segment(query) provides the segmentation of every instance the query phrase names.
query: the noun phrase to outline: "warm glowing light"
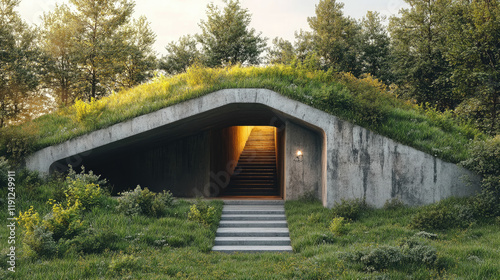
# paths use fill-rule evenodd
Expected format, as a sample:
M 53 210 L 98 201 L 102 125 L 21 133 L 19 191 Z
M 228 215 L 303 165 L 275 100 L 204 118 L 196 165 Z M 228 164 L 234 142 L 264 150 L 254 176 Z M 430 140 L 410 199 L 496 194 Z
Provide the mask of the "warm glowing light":
M 300 151 L 297 151 L 297 156 L 302 156 L 302 151 L 298 150 Z

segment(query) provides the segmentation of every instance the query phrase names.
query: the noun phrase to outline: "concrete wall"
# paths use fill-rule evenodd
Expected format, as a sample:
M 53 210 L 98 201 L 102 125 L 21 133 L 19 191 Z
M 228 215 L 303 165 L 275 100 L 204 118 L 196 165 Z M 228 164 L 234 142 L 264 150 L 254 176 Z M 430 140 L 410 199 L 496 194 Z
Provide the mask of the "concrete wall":
M 297 199 L 307 193 L 311 193 L 319 199 L 321 199 L 322 187 L 322 148 L 320 135 L 308 129 L 288 121 L 285 130 L 285 181 L 285 200 Z M 297 158 L 297 151 L 303 152 L 301 159 Z
M 397 198 L 410 205 L 418 205 L 431 203 L 450 196 L 462 196 L 474 194 L 479 188 L 480 178 L 471 172 L 399 143 L 299 102 L 287 98 L 273 91 L 264 89 L 225 89 L 191 100 L 96 131 L 61 144 L 46 148 L 31 155 L 26 162 L 29 169 L 47 173 L 54 162 L 80 161 L 92 154 L 99 154 L 114 149 L 125 149 L 131 145 L 140 145 L 149 139 L 157 137 L 176 137 L 180 139 L 183 134 L 206 130 L 215 125 L 226 127 L 237 125 L 277 125 L 279 133 L 283 133 L 279 124 L 287 123 L 285 139 L 286 151 L 284 150 L 286 198 L 295 198 L 306 190 L 320 190 L 324 206 L 331 207 L 342 199 L 355 198 L 365 198 L 370 205 L 381 207 L 388 199 Z M 320 151 L 304 149 L 304 162 L 308 153 L 315 155 L 311 163 L 302 166 L 292 165 L 295 149 L 293 145 L 308 145 L 315 142 Z M 320 165 L 320 169 L 314 169 L 315 162 Z M 464 176 L 470 180 L 463 180 Z
M 397 198 L 409 205 L 422 205 L 432 203 L 451 196 L 461 197 L 473 194 L 478 189 L 479 181 L 478 176 L 465 169 L 404 145 L 360 127 L 341 120 L 337 119 L 333 122 L 335 129 L 328 133 L 328 169 L 327 173 L 330 184 L 328 190 L 327 206 L 331 207 L 342 198 L 346 199 L 355 198 L 365 198 L 367 203 L 376 207 L 381 207 L 388 199 Z M 467 177 L 473 181 L 469 186 L 466 181 Z

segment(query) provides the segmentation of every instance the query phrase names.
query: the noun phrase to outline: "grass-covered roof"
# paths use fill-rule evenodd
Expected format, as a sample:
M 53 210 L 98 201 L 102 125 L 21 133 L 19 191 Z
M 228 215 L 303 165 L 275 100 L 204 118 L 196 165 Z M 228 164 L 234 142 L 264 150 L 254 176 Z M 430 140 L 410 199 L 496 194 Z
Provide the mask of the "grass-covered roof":
M 484 136 L 475 129 L 456 123 L 449 112 L 441 113 L 431 109 L 424 109 L 410 101 L 398 99 L 384 84 L 370 76 L 358 79 L 347 73 L 338 73 L 319 71 L 310 71 L 289 66 L 249 67 L 235 66 L 217 69 L 198 67 L 192 67 L 185 73 L 169 77 L 158 77 L 149 82 L 134 88 L 123 90 L 101 99 L 88 102 L 77 101 L 74 105 L 43 116 L 21 126 L 7 129 L 4 133 L 16 133 L 20 138 L 29 139 L 30 143 L 24 144 L 32 151 L 63 142 L 69 139 L 145 114 L 222 89 L 231 88 L 266 88 L 371 130 L 400 142 L 448 161 L 457 163 L 468 158 L 470 141 Z M 4 154 L 14 153 L 7 139 L 1 149 Z

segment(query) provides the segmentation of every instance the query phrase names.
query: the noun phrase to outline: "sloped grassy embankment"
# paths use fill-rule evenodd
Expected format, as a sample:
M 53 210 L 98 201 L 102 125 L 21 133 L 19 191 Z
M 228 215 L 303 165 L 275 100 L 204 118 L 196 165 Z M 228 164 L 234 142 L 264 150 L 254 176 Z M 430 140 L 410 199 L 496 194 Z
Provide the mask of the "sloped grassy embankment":
M 102 194 L 93 204 L 88 204 L 96 196 L 90 196 L 85 209 L 81 209 L 76 216 L 53 216 L 69 210 L 65 203 L 68 198 L 61 189 L 68 190 L 68 183 L 75 187 L 73 180 L 53 178 L 48 181 L 38 179 L 28 172 L 17 175 L 19 203 L 16 208 L 25 213 L 32 205 L 40 215 L 41 229 L 30 232 L 23 226 L 19 228 L 16 244 L 16 273 L 7 272 L 7 243 L 3 241 L 1 246 L 0 279 L 229 279 L 498 279 L 500 275 L 500 220 L 471 220 L 459 226 L 443 229 L 415 228 L 415 217 L 427 211 L 428 207 L 408 208 L 394 202 L 389 203 L 382 209 L 369 209 L 360 201 L 347 201 L 330 209 L 324 208 L 320 202 L 305 197 L 298 201 L 287 201 L 285 207 L 294 253 L 230 254 L 210 252 L 222 207 L 222 202 L 214 200 L 207 203 L 215 210 L 211 224 L 206 224 L 191 218 L 193 201 L 179 200 L 169 202 L 162 212 L 146 212 L 129 215 L 138 205 L 121 202 Z M 57 241 L 53 239 L 56 233 L 51 231 L 52 221 L 68 229 Z M 56 212 L 45 202 L 51 199 L 57 199 L 63 206 Z M 441 204 L 454 209 L 464 201 L 448 200 Z M 9 234 L 7 227 L 0 227 L 1 237 Z M 65 220 L 78 225 L 78 230 L 61 222 Z M 0 219 L 6 220 L 7 211 L 1 211 Z M 143 200 L 152 194 L 142 194 Z M 79 186 L 87 188 L 86 183 Z
M 383 84 L 369 76 L 360 80 L 347 73 L 338 73 L 319 71 L 309 71 L 288 66 L 250 67 L 233 67 L 216 69 L 197 67 L 192 67 L 185 73 L 170 77 L 157 77 L 152 81 L 134 88 L 121 91 L 104 98 L 87 103 L 78 100 L 74 105 L 43 116 L 19 127 L 7 129 L 3 131 L 6 136 L 0 146 L 0 153 L 12 157 L 31 152 L 119 122 L 219 90 L 227 88 L 266 88 L 374 131 L 400 142 L 436 156 L 450 162 L 457 163 L 468 158 L 470 141 L 476 139 L 485 139 L 484 135 L 469 126 L 456 124 L 453 119 L 450 112 L 441 113 L 431 109 L 425 110 L 419 106 L 399 99 Z M 6 140 L 12 138 L 18 139 L 13 143 Z M 9 137 L 10 133 L 17 137 Z

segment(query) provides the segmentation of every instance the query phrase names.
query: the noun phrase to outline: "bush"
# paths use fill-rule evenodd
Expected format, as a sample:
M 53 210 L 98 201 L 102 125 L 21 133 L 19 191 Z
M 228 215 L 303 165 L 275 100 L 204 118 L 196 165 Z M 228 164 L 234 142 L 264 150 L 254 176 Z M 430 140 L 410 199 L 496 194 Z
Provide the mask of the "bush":
M 74 251 L 78 253 L 83 253 L 87 254 L 100 253 L 107 249 L 113 249 L 113 244 L 117 237 L 117 234 L 112 232 L 108 229 L 95 229 L 92 227 L 90 227 L 72 239 L 66 240 L 60 240 L 61 246 L 65 253 L 69 251 Z
M 71 204 L 68 202 L 66 207 L 59 203 L 55 203 L 53 200 L 49 200 L 49 203 L 53 205 L 52 212 L 51 212 L 45 216 L 42 225 L 46 226 L 48 230 L 52 232 L 53 236 L 56 241 L 62 238 L 71 238 L 77 235 L 80 231 L 84 229 L 83 224 L 80 219 L 81 209 L 81 205 L 78 200 Z
M 38 234 L 50 232 L 54 241 L 57 241 L 61 238 L 70 238 L 78 234 L 84 228 L 83 224 L 80 220 L 80 205 L 78 201 L 72 205 L 68 203 L 65 208 L 62 204 L 56 203 L 52 200 L 48 202 L 53 205 L 51 212 L 45 216 L 43 220 L 40 217 L 38 213 L 34 209 L 32 205 L 29 210 L 25 212 L 21 212 L 18 218 L 18 222 L 21 227 L 24 228 L 23 236 L 26 243 L 30 246 L 31 241 L 40 239 L 34 231 L 38 228 Z M 37 251 L 33 248 L 34 251 Z
M 461 163 L 463 166 L 477 173 L 482 176 L 500 176 L 500 135 L 496 135 L 498 136 L 485 141 L 476 141 L 472 143 L 471 155 L 469 159 L 462 162 Z
M 383 207 L 383 209 L 388 210 L 395 210 L 400 209 L 405 207 L 405 204 L 400 200 L 396 198 L 392 198 L 392 199 L 386 201 Z
M 94 184 L 104 186 L 108 183 L 106 179 L 101 179 L 101 175 L 94 174 L 92 170 L 86 172 L 85 166 L 81 166 L 81 170 L 80 173 L 75 173 L 77 172 L 73 169 L 71 165 L 69 165 L 69 171 L 67 176 L 66 179 L 70 179 L 74 181 L 80 181 L 86 184 Z
M 188 220 L 195 221 L 204 225 L 205 226 L 210 227 L 210 226 L 215 224 L 216 220 L 216 212 L 214 207 L 208 205 L 208 203 L 204 201 L 198 199 L 197 203 L 193 204 L 190 208 L 190 210 L 188 214 Z
M 71 167 L 69 173 L 64 182 L 65 188 L 64 192 L 67 200 L 70 204 L 74 204 L 77 200 L 80 202 L 82 209 L 88 209 L 92 207 L 101 203 L 104 198 L 108 196 L 108 193 L 103 189 L 99 186 L 106 184 L 108 182 L 105 180 L 101 180 L 99 175 L 94 175 L 92 171 L 86 173 L 84 168 L 82 165 L 82 171 L 78 175 Z
M 47 227 L 43 226 L 35 226 L 30 234 L 25 234 L 23 239 L 23 243 L 25 244 L 26 255 L 30 257 L 53 257 L 57 255 L 57 244 L 53 238 L 53 234 Z
M 382 247 L 376 248 L 368 252 L 361 256 L 360 261 L 365 265 L 365 269 L 369 271 L 377 271 L 389 268 L 396 267 L 403 261 L 403 256 L 399 248 L 390 246 L 384 246 Z
M 345 219 L 342 217 L 335 217 L 331 222 L 329 228 L 330 232 L 334 234 L 335 235 L 339 236 L 344 234 L 347 233 L 348 229 L 349 223 L 346 223 Z
M 346 200 L 342 199 L 340 203 L 336 203 L 332 209 L 333 214 L 338 217 L 343 217 L 350 220 L 354 220 L 353 221 L 358 219 L 362 211 L 366 210 L 368 208 L 364 200 L 360 199 L 356 199 Z
M 495 137 L 485 141 L 477 141 L 473 143 L 473 146 L 470 159 L 462 162 L 461 164 L 466 167 L 484 177 L 481 183 L 481 192 L 472 199 L 471 204 L 474 209 L 477 216 L 482 217 L 494 217 L 500 215 L 500 134 Z
M 473 209 L 469 206 L 460 202 L 458 202 L 452 199 L 448 199 L 439 203 L 425 207 L 413 217 L 410 223 L 411 228 L 423 230 L 429 229 L 434 230 L 442 230 L 452 228 L 466 228 L 475 222 Z
M 481 217 L 496 217 L 500 216 L 500 176 L 487 176 L 482 180 L 481 185 L 481 192 L 475 196 L 471 200 L 471 205 L 474 210 L 476 216 Z
M 425 265 L 429 267 L 433 267 L 437 266 L 438 262 L 437 252 L 435 248 L 426 245 L 416 239 L 413 238 L 404 240 L 398 247 L 392 246 L 383 246 L 367 250 L 359 251 L 352 253 L 348 253 L 341 256 L 344 259 L 351 262 L 361 264 L 363 270 L 371 272 L 380 271 L 387 269 L 397 269 L 405 266 L 406 265 L 414 265 L 418 266 Z
M 127 215 L 143 215 L 157 217 L 161 216 L 166 214 L 168 209 L 173 205 L 173 198 L 172 194 L 168 191 L 164 191 L 161 193 L 157 193 L 149 191 L 148 188 L 140 189 L 142 187 L 138 186 L 132 191 L 125 192 L 120 194 L 121 195 L 118 199 L 118 203 L 117 210 L 126 214 Z
M 0 130 L 0 154 L 5 155 L 9 162 L 13 166 L 18 166 L 22 165 L 24 158 L 35 150 L 35 144 L 38 140 L 40 136 L 38 127 L 32 121 L 21 126 L 15 126 L 4 128 Z

